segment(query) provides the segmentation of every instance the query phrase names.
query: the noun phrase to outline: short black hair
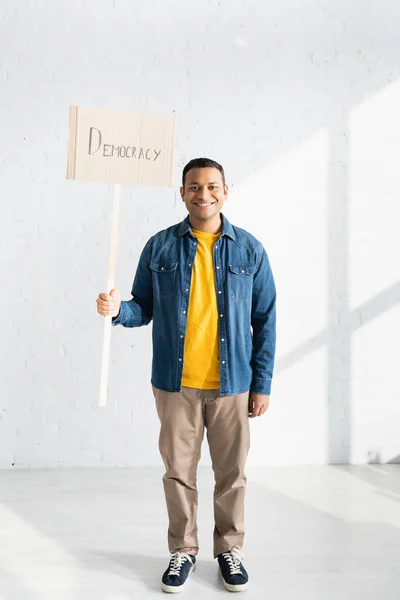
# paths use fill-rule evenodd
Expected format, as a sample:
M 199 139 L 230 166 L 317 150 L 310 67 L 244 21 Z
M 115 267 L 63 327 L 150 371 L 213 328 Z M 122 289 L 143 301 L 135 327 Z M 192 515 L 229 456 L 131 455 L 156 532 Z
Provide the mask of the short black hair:
M 207 158 L 195 158 L 187 163 L 183 170 L 182 177 L 182 185 L 184 188 L 187 173 L 192 169 L 203 168 L 215 168 L 219 170 L 222 176 L 224 186 L 225 184 L 225 175 L 223 167 L 217 162 L 211 159 Z

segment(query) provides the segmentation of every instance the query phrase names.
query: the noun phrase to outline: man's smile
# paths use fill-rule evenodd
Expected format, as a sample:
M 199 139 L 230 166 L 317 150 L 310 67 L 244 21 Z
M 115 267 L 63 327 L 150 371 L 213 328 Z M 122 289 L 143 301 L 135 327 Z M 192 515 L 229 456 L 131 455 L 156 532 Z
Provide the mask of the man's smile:
M 215 202 L 194 202 L 194 204 L 202 208 L 203 208 L 213 205 L 211 204 L 215 204 Z

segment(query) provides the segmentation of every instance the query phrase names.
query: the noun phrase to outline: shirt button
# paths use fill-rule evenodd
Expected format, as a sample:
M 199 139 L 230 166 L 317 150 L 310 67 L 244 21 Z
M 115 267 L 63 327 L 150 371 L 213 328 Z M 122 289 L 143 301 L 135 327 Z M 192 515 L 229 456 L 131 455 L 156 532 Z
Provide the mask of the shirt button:
M 246 271 L 242 270 L 240 271 L 243 273 Z
M 180 335 L 181 340 L 184 336 L 182 335 Z
M 186 311 L 182 311 L 184 315 L 185 313 L 186 315 Z
M 186 288 L 186 292 L 190 291 L 188 290 L 190 289 Z
M 182 358 L 179 358 L 180 363 L 182 360 Z
M 188 266 L 191 267 L 192 265 L 190 262 Z
M 218 245 L 217 246 L 216 244 L 215 249 L 218 249 Z
M 220 267 L 218 266 L 215 268 L 220 269 Z
M 162 272 L 164 269 L 164 267 L 161 267 Z
M 222 293 L 220 289 L 218 292 L 218 294 L 221 294 Z
M 224 342 L 226 340 L 223 338 L 221 338 L 221 341 Z
M 222 361 L 222 364 L 225 364 L 225 361 Z M 180 360 L 181 360 L 181 359 L 180 358 Z
M 220 316 L 222 319 L 224 315 L 222 314 L 220 314 Z

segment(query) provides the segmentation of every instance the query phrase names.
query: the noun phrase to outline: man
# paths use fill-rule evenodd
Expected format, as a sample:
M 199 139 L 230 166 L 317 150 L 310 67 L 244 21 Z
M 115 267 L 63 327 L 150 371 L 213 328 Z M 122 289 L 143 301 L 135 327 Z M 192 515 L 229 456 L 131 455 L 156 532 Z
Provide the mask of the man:
M 242 563 L 244 500 L 246 480 L 244 469 L 249 447 L 249 419 L 262 415 L 268 409 L 275 351 L 275 285 L 268 258 L 263 246 L 250 233 L 231 225 L 221 211 L 228 194 L 223 167 L 211 159 L 199 158 L 191 161 L 184 168 L 180 192 L 189 214 L 182 222 L 157 233 L 146 244 L 142 252 L 133 284 L 131 301 L 122 301 L 118 290 L 100 294 L 97 300 L 98 313 L 113 316 L 113 325 L 136 327 L 153 322 L 153 357 L 151 382 L 161 425 L 159 447 L 166 470 L 163 481 L 169 518 L 168 541 L 171 557 L 169 565 L 162 578 L 162 589 L 166 592 L 181 592 L 195 564 L 198 551 L 196 478 L 202 440 L 206 428 L 215 479 L 214 502 L 214 556 L 218 561 L 225 588 L 230 591 L 242 591 L 248 587 L 248 575 Z

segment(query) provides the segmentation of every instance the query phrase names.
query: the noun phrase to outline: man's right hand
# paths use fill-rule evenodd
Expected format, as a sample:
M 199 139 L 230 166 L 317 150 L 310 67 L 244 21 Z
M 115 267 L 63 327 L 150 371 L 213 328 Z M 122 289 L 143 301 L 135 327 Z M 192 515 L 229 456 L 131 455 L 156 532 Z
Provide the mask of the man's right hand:
M 97 311 L 100 315 L 105 316 L 117 317 L 120 311 L 121 295 L 118 289 L 112 289 L 110 294 L 104 293 L 100 293 L 96 301 L 97 303 Z

